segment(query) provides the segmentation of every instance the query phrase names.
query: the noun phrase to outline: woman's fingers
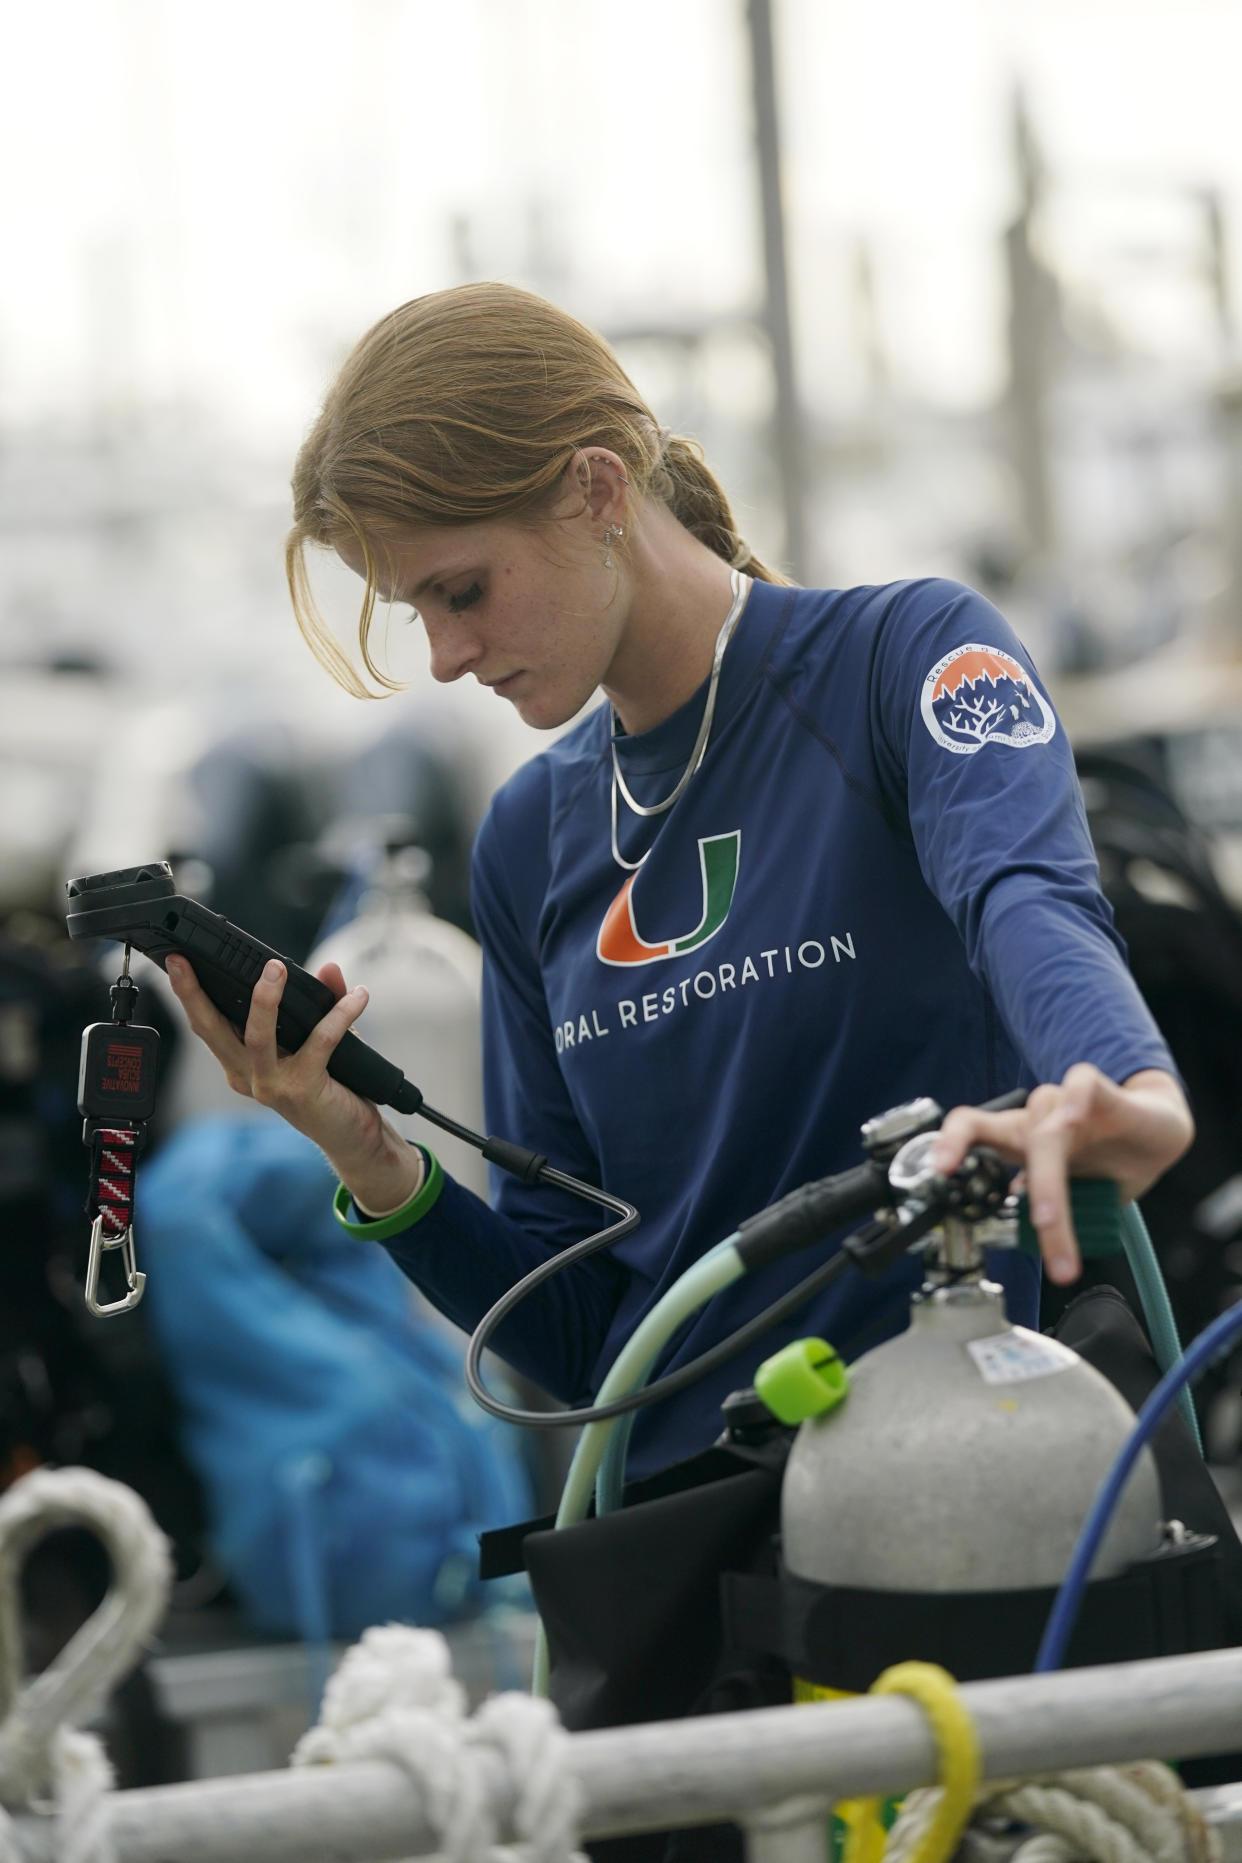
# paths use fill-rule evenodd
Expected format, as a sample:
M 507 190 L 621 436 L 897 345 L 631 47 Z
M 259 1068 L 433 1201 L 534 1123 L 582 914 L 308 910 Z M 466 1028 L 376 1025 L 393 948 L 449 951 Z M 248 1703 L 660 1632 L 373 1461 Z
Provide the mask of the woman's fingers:
M 318 969 L 317 977 L 328 986 L 339 1000 L 347 992 L 347 985 L 339 965 L 334 962 L 327 962 Z
M 262 1103 L 271 1103 L 279 1060 L 276 1036 L 276 1025 L 287 974 L 284 965 L 276 958 L 267 962 L 253 987 L 244 1033 L 244 1045 L 251 1064 L 251 1093 Z
M 1025 1153 L 1026 1191 L 1031 1223 L 1039 1239 L 1041 1252 L 1051 1278 L 1062 1285 L 1076 1280 L 1081 1272 L 1081 1261 L 1072 1222 L 1069 1186 L 1069 1164 L 1081 1135 L 1084 1113 L 1080 1095 L 1071 1095 L 1065 1087 L 1036 1089 L 1028 1102 Z
M 255 1098 L 296 1120 L 312 1108 L 327 1087 L 326 1065 L 341 1039 L 364 1010 L 370 997 L 363 985 L 347 991 L 338 966 L 325 966 L 330 975 L 322 978 L 334 990 L 339 982 L 342 994 L 296 1050 L 286 1054 L 277 1047 L 277 1018 L 287 976 L 286 968 L 277 960 L 270 960 L 253 989 L 244 1043 L 251 1060 L 251 1092 Z
M 173 991 L 183 1009 L 192 1032 L 201 1039 L 221 1064 L 229 1084 L 234 1090 L 248 1096 L 250 1092 L 249 1071 L 245 1048 L 233 1027 L 210 1000 L 199 983 L 188 960 L 171 954 L 166 960 L 166 971 Z
M 984 1142 L 1012 1162 L 1020 1162 L 1025 1156 L 1025 1138 L 1028 1112 L 1024 1109 L 1002 1113 L 985 1113 L 968 1105 L 952 1109 L 946 1116 L 938 1132 L 933 1157 L 937 1169 L 947 1174 L 957 1169 L 972 1145 Z
M 324 965 L 319 974 L 338 999 L 297 1050 L 287 1053 L 278 1045 L 277 1022 L 287 978 L 286 966 L 277 959 L 269 960 L 253 988 L 244 1032 L 241 1038 L 211 1002 L 195 978 L 188 961 L 174 956 L 167 960 L 168 975 L 192 1029 L 218 1057 L 233 1088 L 276 1110 L 294 1126 L 321 1139 L 343 1130 L 352 1134 L 366 1102 L 340 1088 L 325 1072 L 332 1053 L 370 1000 L 364 987 L 348 990 L 338 965 Z
M 1074 1280 L 1081 1270 L 1070 1205 L 1070 1175 L 1112 1177 L 1124 1201 L 1140 1195 L 1188 1148 L 1194 1137 L 1193 1122 L 1178 1082 L 1160 1069 L 1146 1069 L 1117 1084 L 1093 1066 L 1084 1062 L 1069 1069 L 1060 1084 L 1035 1087 L 1023 1110 L 991 1115 L 970 1107 L 956 1108 L 947 1116 L 940 1131 L 934 1156 L 938 1170 L 955 1171 L 973 1143 L 993 1146 L 1007 1159 L 1023 1166 L 1030 1214 L 1051 1279 L 1062 1283 Z
M 342 994 L 335 1005 L 315 1026 L 299 1053 L 306 1054 L 322 1066 L 339 1043 L 345 1033 L 365 1010 L 370 995 L 365 986 L 358 985 Z
M 970 1107 L 958 1107 L 945 1116 L 934 1155 L 937 1168 L 946 1173 L 956 1170 L 973 1144 L 986 1144 L 1011 1162 L 1023 1165 L 1030 1216 L 1049 1275 L 1055 1281 L 1064 1283 L 1076 1280 L 1082 1268 L 1073 1228 L 1068 1183 L 1070 1160 L 1081 1138 L 1085 1102 L 1090 1100 L 1089 1083 L 1079 1083 L 1071 1096 L 1066 1086 L 1040 1086 L 1032 1091 L 1025 1108 L 991 1115 Z

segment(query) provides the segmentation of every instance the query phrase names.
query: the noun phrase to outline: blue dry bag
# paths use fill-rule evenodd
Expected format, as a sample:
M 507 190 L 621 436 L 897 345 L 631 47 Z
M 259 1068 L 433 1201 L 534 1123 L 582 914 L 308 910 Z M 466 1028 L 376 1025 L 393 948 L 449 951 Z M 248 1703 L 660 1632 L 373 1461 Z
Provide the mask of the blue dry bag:
M 476 1535 L 528 1511 L 529 1487 L 516 1431 L 484 1417 L 467 1398 L 457 1346 L 417 1305 L 411 1288 L 382 1248 L 346 1237 L 331 1213 L 332 1173 L 316 1147 L 275 1118 L 219 1117 L 181 1130 L 139 1175 L 136 1227 L 148 1280 L 147 1309 L 184 1413 L 184 1445 L 208 1492 L 215 1549 L 256 1629 L 314 1637 L 355 1635 L 369 1624 L 393 1619 L 433 1625 L 467 1613 L 478 1598 Z

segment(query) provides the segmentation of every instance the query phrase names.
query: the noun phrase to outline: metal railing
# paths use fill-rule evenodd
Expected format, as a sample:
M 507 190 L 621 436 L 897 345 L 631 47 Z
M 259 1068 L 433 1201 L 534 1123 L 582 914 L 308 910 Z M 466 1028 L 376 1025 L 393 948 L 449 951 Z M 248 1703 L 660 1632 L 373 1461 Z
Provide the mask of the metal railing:
M 583 1835 L 600 1837 L 733 1819 L 746 1829 L 751 1863 L 823 1863 L 823 1819 L 833 1801 L 875 1794 L 895 1794 L 936 1782 L 935 1745 L 922 1711 L 908 1698 L 886 1696 L 618 1728 L 571 1736 L 567 1759 L 584 1793 Z M 397 1765 L 367 1762 L 118 1792 L 112 1796 L 110 1826 L 117 1863 L 369 1863 L 427 1854 L 436 1844 L 417 1785 Z M 985 1781 L 1156 1757 L 1178 1759 L 1242 1751 L 1242 1649 L 968 1684 L 960 1691 L 978 1730 Z M 1228 1863 L 1242 1859 L 1242 1786 L 1201 1793 L 1200 1805 L 1221 1834 Z M 509 1829 L 516 1787 L 498 1753 L 479 1753 L 480 1777 L 502 1835 Z M 30 1863 L 51 1863 L 55 1841 L 45 1820 L 27 1814 L 15 1820 L 19 1840 Z

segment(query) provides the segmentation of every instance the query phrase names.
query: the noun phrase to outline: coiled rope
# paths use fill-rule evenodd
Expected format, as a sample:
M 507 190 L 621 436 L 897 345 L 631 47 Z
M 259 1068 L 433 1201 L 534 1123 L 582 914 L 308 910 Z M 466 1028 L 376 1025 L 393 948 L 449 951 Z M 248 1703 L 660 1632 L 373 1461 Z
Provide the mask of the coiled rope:
M 34 1470 L 0 1497 L 0 1805 L 13 1809 L 32 1807 L 48 1792 L 55 1818 L 57 1863 L 114 1863 L 106 1810 L 114 1775 L 98 1739 L 68 1724 L 97 1712 L 112 1686 L 132 1668 L 164 1614 L 173 1571 L 168 1545 L 143 1501 L 128 1488 L 84 1468 Z M 112 1563 L 113 1581 L 104 1601 L 42 1674 L 24 1680 L 19 1602 L 21 1568 L 31 1548 L 49 1533 L 66 1526 L 84 1526 L 101 1537 Z M 21 1854 L 7 1810 L 0 1813 L 0 1860 L 17 1863 Z
M 54 1853 L 60 1863 L 116 1863 L 108 1826 L 113 1774 L 99 1740 L 67 1723 L 96 1712 L 110 1689 L 132 1667 L 164 1613 L 172 1574 L 168 1545 L 141 1499 L 127 1488 L 85 1469 L 36 1470 L 0 1497 L 0 1808 L 0 1863 L 21 1863 L 22 1851 L 9 1810 L 50 1810 L 56 1821 Z M 300 1766 L 383 1756 L 414 1776 L 448 1863 L 467 1863 L 497 1852 L 497 1829 L 487 1790 L 488 1751 L 499 1754 L 517 1793 L 512 1818 L 528 1863 L 582 1863 L 575 1846 L 582 1813 L 582 1793 L 567 1763 L 568 1738 L 550 1704 L 514 1693 L 495 1695 L 469 1718 L 463 1689 L 451 1676 L 448 1645 L 439 1633 L 392 1625 L 370 1629 L 347 1654 L 326 1688 L 320 1721 L 300 1742 L 292 1761 Z M 18 1581 L 29 1549 L 52 1530 L 69 1525 L 87 1527 L 103 1539 L 113 1566 L 113 1583 L 103 1602 L 41 1675 L 24 1680 Z
M 853 1806 L 846 1850 L 847 1863 L 947 1863 L 969 1823 L 994 1834 L 999 1826 L 1033 1826 L 1033 1834 L 1018 1846 L 1011 1863 L 1221 1863 L 1221 1845 L 1171 1767 L 1153 1759 L 1119 1767 L 1072 1770 L 1046 1777 L 978 1786 L 979 1752 L 975 1730 L 952 1677 L 932 1664 L 906 1663 L 884 1672 L 870 1692 L 908 1694 L 928 1716 L 940 1758 L 942 1784 L 909 1793 L 886 1841 L 880 1822 L 880 1800 L 859 1801 Z
M 473 1717 L 466 1717 L 464 1691 L 451 1675 L 448 1646 L 440 1633 L 397 1625 L 370 1628 L 345 1655 L 325 1690 L 320 1720 L 300 1741 L 290 1763 L 301 1766 L 383 1757 L 401 1766 L 419 1786 L 441 1850 L 450 1863 L 469 1863 L 497 1850 L 497 1831 L 481 1769 L 486 1749 L 499 1751 L 518 1792 L 512 1819 L 530 1863 L 585 1863 L 576 1847 L 583 1806 L 581 1790 L 567 1764 L 569 1739 L 549 1702 L 511 1691 L 488 1698 Z

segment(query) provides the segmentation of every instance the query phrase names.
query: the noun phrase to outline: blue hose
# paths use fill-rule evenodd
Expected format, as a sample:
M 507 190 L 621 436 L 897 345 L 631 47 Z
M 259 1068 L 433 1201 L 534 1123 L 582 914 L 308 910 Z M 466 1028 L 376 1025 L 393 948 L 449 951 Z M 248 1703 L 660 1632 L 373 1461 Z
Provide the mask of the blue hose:
M 1077 1542 L 1068 1568 L 1049 1617 L 1034 1667 L 1036 1673 L 1059 1669 L 1074 1628 L 1088 1578 L 1113 1512 L 1138 1456 L 1179 1394 L 1242 1335 L 1242 1305 L 1235 1305 L 1210 1324 L 1195 1340 L 1182 1357 L 1167 1370 L 1142 1407 L 1123 1448 L 1098 1491 Z

